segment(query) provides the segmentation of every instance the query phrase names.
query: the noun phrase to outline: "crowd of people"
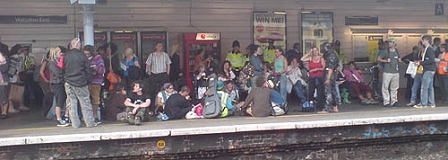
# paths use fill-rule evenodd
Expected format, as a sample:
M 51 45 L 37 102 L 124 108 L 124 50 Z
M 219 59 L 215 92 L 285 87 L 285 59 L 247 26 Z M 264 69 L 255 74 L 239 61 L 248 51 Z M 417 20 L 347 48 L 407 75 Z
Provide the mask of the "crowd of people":
M 350 92 L 354 93 L 362 104 L 377 104 L 381 101 L 384 107 L 397 107 L 402 105 L 398 102 L 397 93 L 399 82 L 399 73 L 398 66 L 400 62 L 410 63 L 418 68 L 414 74 L 409 73 L 405 76 L 408 80 L 406 98 L 410 102 L 406 105 L 418 108 L 435 108 L 434 81 L 438 80 L 436 85 L 442 94 L 448 93 L 448 58 L 446 44 L 440 44 L 440 39 L 435 38 L 433 45 L 431 36 L 423 36 L 419 45 L 414 47 L 412 53 L 401 58 L 395 39 L 379 40 L 379 52 L 374 56 L 382 74 L 381 94 L 383 98 L 375 99 L 372 88 L 365 83 L 362 73 L 355 62 L 346 62 L 346 58 L 338 40 L 333 43 L 326 42 L 318 46 L 312 47 L 306 54 L 302 54 L 300 43 L 295 43 L 293 49 L 286 52 L 274 46 L 273 41 L 269 41 L 269 48 L 263 52 L 260 46 L 252 44 L 247 46 L 245 52 L 240 51 L 240 44 L 237 40 L 232 43 L 232 48 L 222 62 L 201 50 L 196 55 L 192 82 L 183 82 L 179 81 L 183 75 L 180 69 L 179 46 L 173 44 L 172 54 L 163 52 L 163 42 L 157 42 L 155 51 L 150 54 L 142 65 L 132 48 L 126 48 L 123 54 L 116 53 L 118 47 L 113 43 L 108 43 L 96 49 L 89 44 L 81 48 L 83 42 L 77 38 L 70 41 L 67 49 L 62 46 L 51 48 L 40 64 L 36 63 L 35 58 L 27 52 L 27 48 L 17 45 L 10 47 L 0 42 L 0 92 L 1 118 L 6 118 L 11 114 L 29 110 L 26 105 L 36 88 L 29 81 L 37 81 L 43 93 L 42 109 L 44 113 L 53 112 L 59 126 L 81 127 L 81 117 L 86 127 L 93 127 L 102 123 L 101 118 L 112 121 L 120 120 L 138 126 L 150 116 L 156 116 L 160 120 L 166 120 L 188 118 L 201 118 L 203 109 L 209 105 L 207 98 L 217 91 L 222 109 L 219 118 L 231 115 L 247 115 L 260 117 L 286 113 L 288 98 L 297 99 L 300 104 L 314 105 L 318 113 L 326 113 L 339 112 L 338 106 L 343 103 L 349 103 Z M 212 80 L 217 82 L 216 89 L 209 84 Z M 440 101 L 448 101 L 447 97 L 441 96 Z M 281 113 L 273 106 L 282 106 Z M 192 83 L 192 88 L 188 87 L 187 83 Z

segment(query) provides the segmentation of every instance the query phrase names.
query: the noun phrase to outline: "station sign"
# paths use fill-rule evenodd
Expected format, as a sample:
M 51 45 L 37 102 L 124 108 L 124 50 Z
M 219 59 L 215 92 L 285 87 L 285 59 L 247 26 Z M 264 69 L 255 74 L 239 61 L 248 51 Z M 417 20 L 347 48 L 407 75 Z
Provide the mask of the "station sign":
M 196 38 L 196 40 L 220 40 L 220 34 L 218 33 L 197 33 Z
M 63 16 L 42 16 L 24 15 L 0 15 L 0 24 L 67 24 L 67 15 Z

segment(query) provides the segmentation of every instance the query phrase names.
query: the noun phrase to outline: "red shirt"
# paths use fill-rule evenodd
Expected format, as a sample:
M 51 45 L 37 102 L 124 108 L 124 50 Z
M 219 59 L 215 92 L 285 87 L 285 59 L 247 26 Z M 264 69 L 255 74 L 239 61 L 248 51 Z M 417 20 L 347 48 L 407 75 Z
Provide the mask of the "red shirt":
M 310 70 L 317 68 L 323 68 L 322 62 L 321 61 L 321 57 L 318 62 L 314 62 L 311 58 L 309 65 Z M 317 77 L 325 75 L 323 74 L 325 73 L 321 70 L 313 72 L 309 72 L 309 76 L 312 77 Z

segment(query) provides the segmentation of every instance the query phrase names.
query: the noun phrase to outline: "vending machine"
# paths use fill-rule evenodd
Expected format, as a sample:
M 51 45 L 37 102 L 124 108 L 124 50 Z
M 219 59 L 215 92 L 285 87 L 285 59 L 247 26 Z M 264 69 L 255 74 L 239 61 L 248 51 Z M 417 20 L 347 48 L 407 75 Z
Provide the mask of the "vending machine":
M 194 69 L 195 58 L 198 53 L 199 49 L 204 49 L 207 55 L 211 54 L 219 61 L 221 61 L 220 44 L 220 33 L 185 33 L 180 36 L 179 42 L 182 47 L 183 45 L 181 53 L 185 53 L 180 56 L 181 60 L 181 65 L 183 68 L 187 82 L 188 86 L 189 86 L 191 91 L 193 90 L 192 81 L 193 73 L 195 72 Z M 194 92 L 189 92 L 192 93 Z

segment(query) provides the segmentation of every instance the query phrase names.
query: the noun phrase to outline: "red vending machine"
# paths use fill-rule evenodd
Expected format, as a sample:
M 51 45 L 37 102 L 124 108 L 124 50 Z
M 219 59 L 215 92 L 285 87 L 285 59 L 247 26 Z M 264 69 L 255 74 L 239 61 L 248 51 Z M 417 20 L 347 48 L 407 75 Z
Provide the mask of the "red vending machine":
M 217 59 L 221 62 L 220 45 L 220 33 L 185 33 L 181 35 L 181 40 L 180 40 L 182 47 L 184 55 L 181 57 L 183 64 L 182 64 L 186 78 L 188 86 L 189 86 L 191 91 L 190 93 L 193 94 L 192 78 L 194 71 L 194 65 L 195 57 L 200 49 L 204 49 L 207 55 L 211 54 Z

